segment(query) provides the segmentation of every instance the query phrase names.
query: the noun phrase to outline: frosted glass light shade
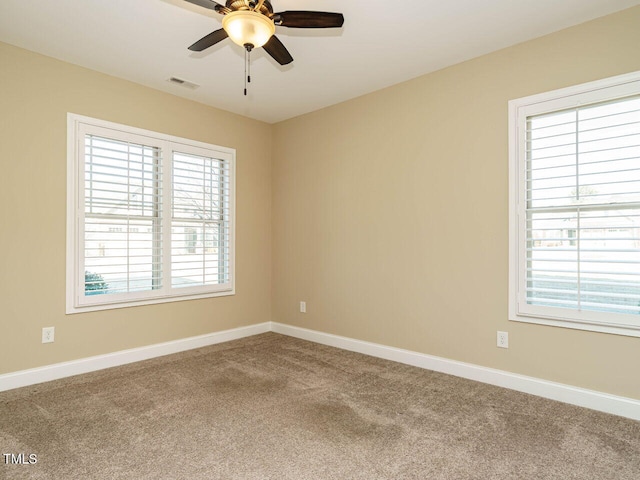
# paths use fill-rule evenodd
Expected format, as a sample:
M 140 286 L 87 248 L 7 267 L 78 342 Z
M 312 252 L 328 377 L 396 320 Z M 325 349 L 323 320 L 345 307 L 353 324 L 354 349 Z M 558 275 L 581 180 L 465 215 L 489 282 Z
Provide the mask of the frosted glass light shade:
M 275 32 L 275 27 L 274 22 L 264 15 L 253 11 L 234 11 L 225 15 L 222 20 L 222 26 L 232 41 L 241 46 L 249 44 L 256 48 L 263 46 Z

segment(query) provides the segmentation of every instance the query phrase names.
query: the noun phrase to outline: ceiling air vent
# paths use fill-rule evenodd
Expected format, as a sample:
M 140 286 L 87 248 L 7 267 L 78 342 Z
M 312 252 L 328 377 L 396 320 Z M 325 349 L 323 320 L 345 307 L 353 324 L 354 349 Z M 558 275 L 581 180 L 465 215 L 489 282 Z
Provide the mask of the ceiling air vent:
M 171 83 L 182 86 L 183 87 L 191 89 L 196 89 L 200 87 L 200 85 L 194 83 L 184 79 L 176 77 L 171 77 L 171 78 L 167 80 Z

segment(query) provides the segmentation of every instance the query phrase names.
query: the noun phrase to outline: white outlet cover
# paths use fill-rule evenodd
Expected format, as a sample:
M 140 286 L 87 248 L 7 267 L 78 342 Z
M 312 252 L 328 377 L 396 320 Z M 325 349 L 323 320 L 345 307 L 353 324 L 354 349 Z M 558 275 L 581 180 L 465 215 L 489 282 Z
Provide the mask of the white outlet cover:
M 42 343 L 50 343 L 54 342 L 55 328 L 56 327 L 44 327 L 42 330 Z
M 508 336 L 508 332 L 504 332 L 498 331 L 497 334 L 497 346 L 501 348 L 509 348 Z

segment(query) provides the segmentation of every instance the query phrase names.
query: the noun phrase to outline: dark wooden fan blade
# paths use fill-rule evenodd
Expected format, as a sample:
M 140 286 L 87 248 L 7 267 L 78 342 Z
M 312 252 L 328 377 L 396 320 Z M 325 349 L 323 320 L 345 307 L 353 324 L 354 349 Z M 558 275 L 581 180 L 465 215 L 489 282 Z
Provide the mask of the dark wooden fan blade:
M 206 8 L 219 12 L 222 10 L 226 9 L 226 7 L 212 0 L 186 0 L 187 2 Z
M 278 38 L 274 34 L 267 43 L 263 47 L 267 53 L 271 56 L 281 65 L 285 65 L 290 63 L 293 61 L 293 57 L 290 54 L 286 48 Z
M 189 50 L 198 52 L 210 47 L 223 40 L 228 37 L 227 32 L 223 29 L 219 29 L 207 35 L 188 47 Z
M 286 11 L 275 14 L 274 19 L 276 25 L 297 28 L 334 28 L 341 27 L 344 22 L 344 16 L 340 13 L 308 11 Z

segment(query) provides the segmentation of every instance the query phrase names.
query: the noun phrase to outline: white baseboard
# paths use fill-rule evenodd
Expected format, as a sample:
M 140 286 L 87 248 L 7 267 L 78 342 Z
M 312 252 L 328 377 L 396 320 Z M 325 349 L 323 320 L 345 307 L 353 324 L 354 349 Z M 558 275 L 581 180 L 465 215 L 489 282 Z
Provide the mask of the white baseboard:
M 640 421 L 640 400 L 618 396 L 471 364 L 411 351 L 283 324 L 275 322 L 266 322 L 249 326 L 142 347 L 0 375 L 0 391 L 8 390 L 162 356 L 264 333 L 271 331 L 277 333 L 426 369 L 448 374 L 535 395 Z
M 0 375 L 0 391 L 8 390 L 94 371 L 158 357 L 250 336 L 271 331 L 271 321 L 259 324 L 243 327 L 192 337 L 136 348 L 51 365 Z
M 353 339 L 288 325 L 272 322 L 270 331 L 318 343 L 418 367 L 485 383 L 604 412 L 640 421 L 640 400 L 618 396 L 517 374 L 411 351 Z

